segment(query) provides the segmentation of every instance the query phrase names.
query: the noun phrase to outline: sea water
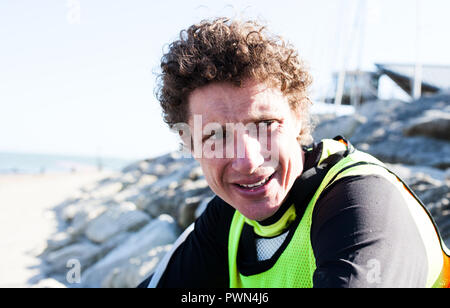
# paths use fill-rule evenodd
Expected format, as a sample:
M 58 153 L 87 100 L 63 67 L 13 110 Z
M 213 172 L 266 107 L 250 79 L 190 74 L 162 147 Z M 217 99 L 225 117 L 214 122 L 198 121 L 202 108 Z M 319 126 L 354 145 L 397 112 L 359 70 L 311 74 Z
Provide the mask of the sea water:
M 119 171 L 129 164 L 135 161 L 131 159 L 101 157 L 78 156 L 47 154 L 20 153 L 8 152 L 0 152 L 0 174 L 11 173 L 19 173 L 34 174 L 52 172 L 74 172 L 85 171 L 104 170 Z

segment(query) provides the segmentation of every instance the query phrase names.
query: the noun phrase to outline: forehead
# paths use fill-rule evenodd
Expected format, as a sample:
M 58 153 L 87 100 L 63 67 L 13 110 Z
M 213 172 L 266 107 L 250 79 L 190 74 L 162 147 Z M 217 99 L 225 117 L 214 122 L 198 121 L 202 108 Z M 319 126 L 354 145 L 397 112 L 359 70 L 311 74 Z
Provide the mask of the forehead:
M 287 98 L 282 93 L 279 89 L 271 87 L 263 83 L 248 82 L 242 87 L 237 87 L 229 83 L 214 83 L 197 89 L 192 92 L 188 99 L 190 115 L 189 116 L 190 122 L 194 115 L 201 115 L 204 123 L 215 122 L 223 124 L 226 123 L 244 123 L 273 118 L 285 117 L 291 113 Z

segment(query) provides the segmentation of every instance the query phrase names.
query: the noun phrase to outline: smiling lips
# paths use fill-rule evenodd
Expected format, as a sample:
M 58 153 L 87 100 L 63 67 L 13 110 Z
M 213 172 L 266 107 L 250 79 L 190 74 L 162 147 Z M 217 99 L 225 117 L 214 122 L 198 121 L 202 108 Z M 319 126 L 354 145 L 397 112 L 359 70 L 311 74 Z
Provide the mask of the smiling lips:
M 272 178 L 275 173 L 275 172 L 270 175 L 270 176 L 263 178 L 263 179 L 256 182 L 247 181 L 245 182 L 250 182 L 245 184 L 243 183 L 235 183 L 239 188 L 248 189 L 253 189 L 258 188 L 263 186 L 272 179 Z

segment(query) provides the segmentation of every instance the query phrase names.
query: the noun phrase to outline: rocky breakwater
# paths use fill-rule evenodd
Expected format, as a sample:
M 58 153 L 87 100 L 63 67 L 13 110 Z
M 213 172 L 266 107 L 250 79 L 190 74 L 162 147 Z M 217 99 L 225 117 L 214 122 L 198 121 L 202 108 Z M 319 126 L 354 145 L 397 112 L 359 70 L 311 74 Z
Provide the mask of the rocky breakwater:
M 89 187 L 84 187 L 78 194 L 54 208 L 60 224 L 59 230 L 47 242 L 47 246 L 41 257 L 43 262 L 42 273 L 39 277 L 37 286 L 100 287 L 134 287 L 151 273 L 182 231 L 197 218 L 213 195 L 197 162 L 191 158 L 182 157 L 180 153 L 170 153 L 154 159 L 140 161 L 125 168 L 121 173 L 104 179 Z M 356 115 L 339 117 L 327 116 L 320 121 L 316 128 L 315 139 L 329 138 L 339 134 L 345 135 L 356 147 L 368 152 L 388 163 L 392 170 L 404 179 L 425 203 L 435 219 L 446 242 L 450 247 L 450 144 L 449 139 L 450 95 L 439 95 L 408 103 L 393 101 L 378 101 L 366 104 L 357 110 Z
M 171 153 L 157 158 L 138 162 L 127 167 L 119 174 L 104 179 L 89 187 L 82 188 L 79 193 L 56 207 L 55 210 L 60 224 L 59 231 L 47 240 L 47 246 L 41 255 L 42 263 L 42 274 L 37 278 L 39 286 L 53 286 L 62 284 L 69 287 L 134 287 L 152 272 L 160 260 L 183 230 L 197 218 L 213 195 L 205 180 L 201 169 L 196 161 L 191 158 L 182 157 L 180 153 Z
M 389 164 L 390 168 L 400 176 L 415 192 L 425 204 L 433 216 L 448 247 L 450 247 L 450 104 L 450 93 L 442 93 L 432 96 L 424 97 L 413 102 L 391 101 L 378 101 L 368 102 L 357 108 L 354 115 L 338 117 L 331 115 L 322 116 L 318 118 L 314 136 L 316 140 L 335 135 L 340 134 L 348 138 L 356 147 L 369 153 Z

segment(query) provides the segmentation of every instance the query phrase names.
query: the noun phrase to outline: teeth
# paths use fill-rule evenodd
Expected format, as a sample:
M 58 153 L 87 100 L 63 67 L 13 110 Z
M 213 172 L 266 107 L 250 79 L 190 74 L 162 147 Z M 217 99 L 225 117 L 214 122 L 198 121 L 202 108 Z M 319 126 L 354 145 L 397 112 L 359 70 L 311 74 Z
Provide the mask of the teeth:
M 247 185 L 243 184 L 238 184 L 241 186 L 247 188 L 253 188 L 255 187 L 264 185 L 269 179 L 270 177 L 267 178 L 259 182 L 252 184 Z

